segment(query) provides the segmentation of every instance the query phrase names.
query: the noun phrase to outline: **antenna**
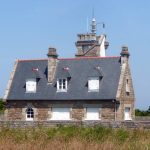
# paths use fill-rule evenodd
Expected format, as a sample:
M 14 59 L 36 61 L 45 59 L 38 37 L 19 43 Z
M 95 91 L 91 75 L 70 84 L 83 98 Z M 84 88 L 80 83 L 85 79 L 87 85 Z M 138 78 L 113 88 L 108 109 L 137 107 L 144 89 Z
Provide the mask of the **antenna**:
M 87 23 L 86 21 L 87 25 L 86 23 L 87 32 L 88 34 L 89 30 L 89 20 L 87 16 Z
M 94 14 L 94 9 L 93 7 L 92 15 L 92 19 L 91 28 L 91 32 L 95 34 L 96 34 L 96 24 L 97 26 L 96 21 Z

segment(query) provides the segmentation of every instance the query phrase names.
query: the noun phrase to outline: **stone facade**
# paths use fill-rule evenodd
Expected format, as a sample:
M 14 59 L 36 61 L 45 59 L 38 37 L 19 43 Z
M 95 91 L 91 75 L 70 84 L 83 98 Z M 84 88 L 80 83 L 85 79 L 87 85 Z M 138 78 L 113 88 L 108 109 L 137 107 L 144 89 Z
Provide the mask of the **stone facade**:
M 126 107 L 130 108 L 130 114 L 131 120 L 134 120 L 135 116 L 135 105 L 134 107 L 135 101 L 134 89 L 133 86 L 132 79 L 129 63 L 129 58 L 128 60 L 129 55 L 128 50 L 126 50 L 126 54 L 125 56 L 121 56 L 121 72 L 120 79 L 118 87 L 117 95 L 116 96 L 116 100 L 119 102 L 116 107 L 117 107 L 116 110 L 116 120 L 121 121 L 119 120 L 124 120 L 125 110 Z M 126 89 L 127 87 L 125 86 L 128 86 L 128 92 L 127 89 Z
M 100 120 L 105 121 L 115 121 L 115 105 L 113 101 L 112 100 L 108 101 L 94 101 L 96 100 L 76 101 L 71 100 L 63 101 L 47 101 L 41 100 L 43 101 L 8 101 L 7 104 L 7 108 L 5 111 L 5 120 L 16 121 L 25 121 L 26 111 L 24 110 L 28 107 L 26 106 L 32 106 L 32 107 L 34 110 L 34 121 L 50 121 L 52 114 L 52 108 L 55 107 L 69 107 L 71 108 L 70 112 L 71 120 L 74 121 L 82 121 L 85 119 L 86 115 L 86 107 L 91 106 L 96 106 L 100 108 L 100 115 L 99 113 Z
M 51 83 L 52 83 L 55 76 L 56 69 L 57 65 L 57 59 L 56 59 L 58 55 L 57 56 L 56 49 L 54 48 L 49 48 L 49 51 L 47 55 L 48 57 L 48 82 Z

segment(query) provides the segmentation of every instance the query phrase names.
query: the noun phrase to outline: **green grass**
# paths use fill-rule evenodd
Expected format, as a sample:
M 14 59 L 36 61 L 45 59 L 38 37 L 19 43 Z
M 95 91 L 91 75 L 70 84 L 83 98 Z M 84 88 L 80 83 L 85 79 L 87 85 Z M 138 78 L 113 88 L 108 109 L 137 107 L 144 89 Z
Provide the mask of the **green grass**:
M 150 130 L 130 129 L 116 129 L 108 128 L 100 126 L 90 127 L 86 127 L 80 126 L 82 127 L 70 126 L 65 127 L 63 126 L 58 126 L 60 127 L 50 128 L 39 127 L 35 128 L 14 129 L 8 128 L 1 128 L 0 135 L 0 150 L 2 146 L 4 150 L 5 149 L 34 149 L 38 150 L 42 148 L 43 149 L 48 149 L 49 146 L 51 146 L 51 149 L 68 149 L 66 150 L 73 149 L 110 149 L 133 150 L 150 149 Z

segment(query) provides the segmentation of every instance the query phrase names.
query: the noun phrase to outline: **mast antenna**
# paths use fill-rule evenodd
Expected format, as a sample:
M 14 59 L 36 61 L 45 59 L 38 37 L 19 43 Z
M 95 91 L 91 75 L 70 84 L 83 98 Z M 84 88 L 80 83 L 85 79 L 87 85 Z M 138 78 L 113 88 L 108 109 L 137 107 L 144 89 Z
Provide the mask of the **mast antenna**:
M 94 14 L 94 9 L 93 7 L 92 15 L 92 19 L 91 28 L 91 32 L 94 34 L 96 34 L 96 24 L 97 26 L 96 21 Z

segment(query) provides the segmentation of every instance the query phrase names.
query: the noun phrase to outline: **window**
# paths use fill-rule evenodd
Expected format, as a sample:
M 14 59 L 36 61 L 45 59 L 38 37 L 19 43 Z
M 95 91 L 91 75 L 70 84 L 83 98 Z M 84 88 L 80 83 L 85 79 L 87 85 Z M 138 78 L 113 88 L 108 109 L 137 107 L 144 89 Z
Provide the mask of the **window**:
M 26 92 L 29 93 L 35 93 L 36 92 L 36 88 L 37 82 L 36 84 L 36 79 L 28 79 L 26 82 Z
M 132 120 L 131 117 L 131 111 L 130 107 L 125 107 L 124 114 L 124 120 Z
M 100 120 L 100 108 L 87 107 L 86 110 L 86 116 L 85 120 Z
M 33 121 L 34 117 L 34 110 L 33 109 L 29 107 L 29 108 L 26 109 L 26 120 L 29 121 Z
M 99 90 L 99 77 L 90 77 L 88 80 L 88 91 L 91 92 L 98 92 Z
M 66 92 L 67 90 L 67 79 L 58 79 L 57 82 L 57 91 L 60 92 Z
M 130 93 L 129 81 L 130 80 L 126 79 L 126 93 L 129 97 Z
M 70 108 L 52 108 L 52 116 L 51 120 L 70 120 Z

